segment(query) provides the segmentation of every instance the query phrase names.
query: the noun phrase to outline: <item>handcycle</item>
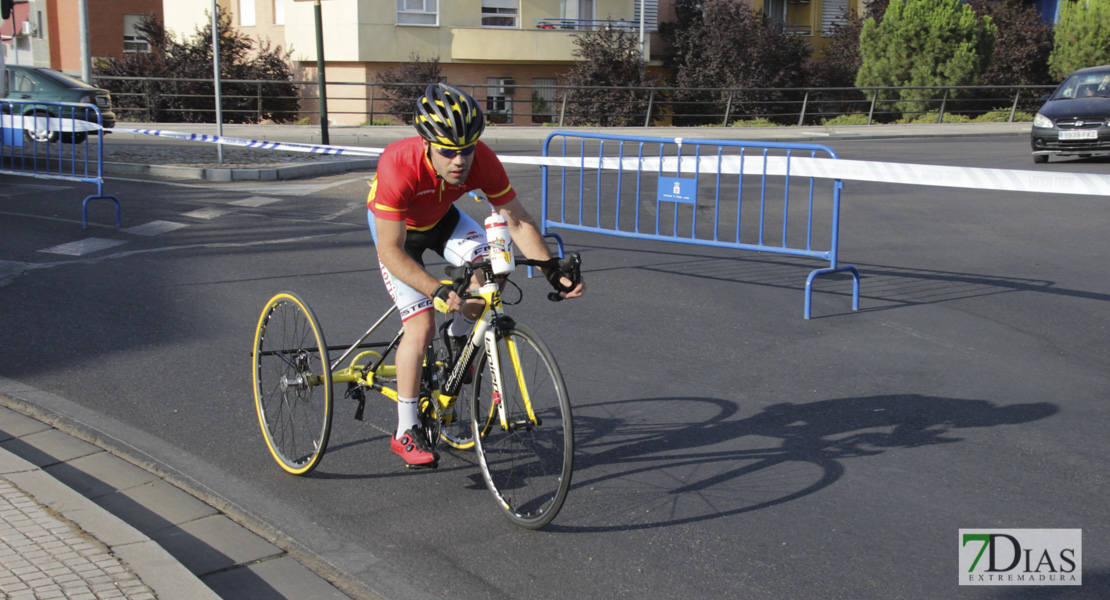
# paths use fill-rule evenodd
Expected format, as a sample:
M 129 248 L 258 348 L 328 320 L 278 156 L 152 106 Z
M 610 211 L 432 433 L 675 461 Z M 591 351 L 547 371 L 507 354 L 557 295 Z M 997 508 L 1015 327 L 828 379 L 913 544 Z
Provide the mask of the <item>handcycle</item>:
M 424 359 L 419 404 L 421 424 L 433 449 L 441 441 L 458 450 L 475 449 L 486 486 L 510 521 L 533 530 L 547 525 L 561 509 L 572 481 L 574 445 L 571 408 L 564 379 L 551 351 L 534 331 L 507 315 L 501 291 L 510 284 L 523 294 L 506 274 L 494 276 L 489 259 L 446 269 L 451 279 L 446 281 L 462 299 L 481 298 L 484 306 L 457 358 L 450 356 L 445 333 L 450 317 L 438 317 L 442 321 Z M 268 301 L 258 321 L 252 353 L 255 406 L 268 449 L 281 468 L 294 475 L 307 475 L 319 465 L 328 445 L 333 409 L 333 385 L 346 384 L 345 396 L 357 402 L 355 418 L 362 421 L 368 391 L 397 401 L 395 365 L 385 363 L 400 341 L 403 329 L 388 342 L 367 342 L 397 310 L 395 306 L 385 312 L 357 341 L 348 346 L 327 346 L 322 329 L 309 305 L 293 292 L 281 292 Z M 517 266 L 557 268 L 576 284 L 580 277 L 580 255 L 571 252 L 566 258 L 543 261 L 516 259 Z M 467 289 L 475 272 L 481 273 L 485 282 L 474 294 Z M 342 353 L 333 361 L 329 358 L 332 351 Z M 549 293 L 550 300 L 559 300 L 558 293 Z

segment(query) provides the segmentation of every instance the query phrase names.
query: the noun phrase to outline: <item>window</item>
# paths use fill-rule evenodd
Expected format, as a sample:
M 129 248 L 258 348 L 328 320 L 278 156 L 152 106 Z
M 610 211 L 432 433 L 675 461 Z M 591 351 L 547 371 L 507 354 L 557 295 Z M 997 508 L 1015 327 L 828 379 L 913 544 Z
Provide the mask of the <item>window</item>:
M 517 27 L 518 5 L 517 0 L 482 0 L 482 15 L 481 24 L 485 27 Z
M 489 77 L 487 81 L 486 116 L 488 121 L 492 123 L 507 123 L 511 117 L 512 111 L 512 86 L 514 82 L 511 78 Z
M 285 25 L 285 19 L 284 8 L 285 4 L 284 0 L 273 0 L 273 23 L 276 25 Z
M 256 19 L 255 0 L 239 0 L 239 16 L 240 26 L 256 26 Z
M 643 6 L 645 31 L 652 32 L 658 31 L 658 0 L 635 0 L 633 22 L 635 27 L 639 28 L 641 8 Z
M 532 106 L 532 123 L 539 123 L 556 122 L 555 115 L 557 105 L 556 98 L 556 78 L 532 78 L 533 89 L 531 94 Z
M 397 0 L 397 25 L 438 25 L 438 12 L 437 0 Z
M 146 40 L 142 39 L 137 28 L 141 21 L 142 15 L 124 14 L 123 17 L 124 41 L 123 49 L 125 53 L 138 52 L 150 52 L 149 44 Z
M 847 24 L 849 15 L 849 4 L 848 0 L 825 0 L 822 5 L 822 35 L 827 36 L 832 35 L 834 26 Z

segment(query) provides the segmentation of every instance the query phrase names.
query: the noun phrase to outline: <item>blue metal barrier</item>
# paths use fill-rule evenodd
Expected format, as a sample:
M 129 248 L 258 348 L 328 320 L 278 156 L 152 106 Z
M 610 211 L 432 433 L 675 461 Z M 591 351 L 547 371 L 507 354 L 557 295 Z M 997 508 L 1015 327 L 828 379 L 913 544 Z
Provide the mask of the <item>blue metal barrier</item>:
M 0 103 L 0 127 L 4 128 L 0 140 L 0 173 L 48 179 L 57 179 L 90 183 L 97 186 L 97 193 L 86 197 L 82 204 L 82 228 L 88 228 L 88 206 L 91 201 L 101 199 L 111 200 L 115 205 L 116 227 L 121 226 L 121 211 L 118 197 L 104 194 L 102 117 L 98 108 L 91 104 L 85 104 L 2 99 Z
M 625 237 L 775 253 L 828 260 L 829 266 L 810 272 L 805 285 L 804 318 L 811 318 L 812 283 L 817 276 L 847 271 L 853 277 L 853 311 L 859 308 L 859 271 L 852 265 L 838 265 L 839 217 L 842 180 L 834 179 L 819 187 L 817 177 L 792 175 L 792 167 L 811 159 L 837 159 L 833 149 L 821 145 L 624 136 L 570 132 L 553 132 L 544 142 L 541 229 L 544 235 L 558 238 L 547 230 L 558 228 Z

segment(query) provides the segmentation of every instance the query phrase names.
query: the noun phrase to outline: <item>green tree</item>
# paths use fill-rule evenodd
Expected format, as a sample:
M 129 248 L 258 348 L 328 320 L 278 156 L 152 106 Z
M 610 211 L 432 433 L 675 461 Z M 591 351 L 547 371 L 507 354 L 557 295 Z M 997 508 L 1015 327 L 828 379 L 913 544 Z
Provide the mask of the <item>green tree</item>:
M 571 125 L 632 126 L 644 125 L 651 92 L 643 88 L 658 85 L 658 81 L 648 76 L 645 62 L 642 57 L 638 36 L 629 31 L 614 27 L 602 27 L 595 31 L 591 31 L 575 36 L 573 55 L 579 60 L 571 70 L 560 77 L 562 83 L 573 88 L 568 105 L 567 123 Z
M 424 93 L 428 85 L 443 81 L 438 57 L 424 61 L 417 53 L 410 55 L 410 60 L 379 74 L 376 79 L 383 84 L 382 89 L 391 99 L 387 105 L 387 112 L 407 124 L 412 124 L 415 101 Z
M 175 38 L 153 15 L 145 15 L 137 27 L 138 35 L 150 44 L 150 52 L 128 53 L 118 60 L 98 62 L 93 76 L 129 77 L 142 79 L 99 79 L 98 84 L 112 92 L 115 110 L 123 118 L 161 122 L 214 122 L 215 112 L 211 19 L 205 19 L 205 25 L 194 32 L 193 36 L 182 39 Z M 223 119 L 228 123 L 250 123 L 266 120 L 285 122 L 297 119 L 299 102 L 297 86 L 292 83 L 292 71 L 288 60 L 291 53 L 262 41 L 256 49 L 253 40 L 233 27 L 229 13 L 221 13 L 216 26 L 219 38 L 221 79 L 257 81 L 261 83 L 221 83 Z M 196 78 L 205 81 L 182 81 Z
M 856 86 L 863 87 L 947 86 L 978 85 L 981 74 L 990 62 L 996 28 L 989 17 L 980 18 L 971 7 L 958 0 L 905 0 L 905 2 L 891 2 L 881 23 L 869 18 L 865 23 L 860 38 L 861 65 L 856 78 Z M 899 102 L 894 103 L 894 110 L 907 116 L 932 109 L 935 103 L 919 100 L 940 99 L 944 90 L 898 90 Z
M 796 120 L 796 113 L 791 107 L 789 117 L 784 117 L 783 102 L 801 100 L 800 94 L 780 92 L 781 88 L 802 87 L 807 84 L 806 63 L 813 49 L 802 37 L 790 35 L 763 15 L 752 11 L 748 4 L 731 0 L 706 0 L 702 2 L 685 2 L 678 13 L 679 22 L 664 29 L 671 53 L 666 62 L 674 76 L 676 111 L 688 117 L 676 117 L 676 123 L 718 122 L 731 103 L 731 114 Z M 710 90 L 704 88 L 767 88 L 742 92 Z
M 1106 64 L 1110 64 L 1110 0 L 1065 0 L 1059 4 L 1059 16 L 1055 29 L 1055 46 L 1048 61 L 1051 73 L 1058 82 L 1075 69 Z

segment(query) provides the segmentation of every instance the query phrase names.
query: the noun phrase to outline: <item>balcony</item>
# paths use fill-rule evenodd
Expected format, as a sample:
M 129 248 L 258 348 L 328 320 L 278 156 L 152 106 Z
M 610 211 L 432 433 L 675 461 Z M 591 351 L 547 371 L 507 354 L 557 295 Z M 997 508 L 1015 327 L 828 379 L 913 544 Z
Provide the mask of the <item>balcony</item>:
M 512 63 L 574 62 L 574 36 L 605 27 L 617 28 L 638 34 L 638 23 L 633 27 L 632 21 L 608 21 L 564 19 L 539 19 L 535 29 L 451 27 L 451 57 L 457 61 Z M 650 57 L 650 46 L 646 49 Z

